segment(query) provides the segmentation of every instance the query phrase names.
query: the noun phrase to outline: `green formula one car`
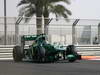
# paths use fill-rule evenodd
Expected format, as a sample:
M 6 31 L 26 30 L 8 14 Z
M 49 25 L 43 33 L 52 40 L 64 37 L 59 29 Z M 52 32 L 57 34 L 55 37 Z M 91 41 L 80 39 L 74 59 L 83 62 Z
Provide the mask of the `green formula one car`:
M 61 60 L 68 60 L 69 62 L 73 62 L 78 59 L 81 59 L 81 55 L 77 54 L 77 52 L 75 50 L 75 46 L 73 45 L 68 45 L 67 47 L 63 46 L 58 46 L 47 43 L 46 36 L 47 35 L 41 34 L 39 35 L 23 35 L 21 38 L 21 45 L 19 46 L 15 46 L 13 49 L 13 58 L 15 62 L 18 62 L 26 60 L 30 60 L 34 62 L 55 62 Z M 25 45 L 26 43 L 26 41 L 31 41 L 32 43 L 31 45 L 27 46 Z

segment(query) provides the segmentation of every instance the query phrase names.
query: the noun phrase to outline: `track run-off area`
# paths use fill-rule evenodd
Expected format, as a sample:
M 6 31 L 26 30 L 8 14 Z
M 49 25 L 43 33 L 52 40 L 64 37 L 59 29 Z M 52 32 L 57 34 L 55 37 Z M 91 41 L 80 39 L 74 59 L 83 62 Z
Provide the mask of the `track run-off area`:
M 53 63 L 41 63 L 25 62 L 26 61 L 20 62 L 15 62 L 12 60 L 0 60 L 0 75 L 100 75 L 100 61 L 98 60 L 79 60 L 72 63 L 69 63 L 69 62 L 65 60 L 66 61 L 60 61 Z

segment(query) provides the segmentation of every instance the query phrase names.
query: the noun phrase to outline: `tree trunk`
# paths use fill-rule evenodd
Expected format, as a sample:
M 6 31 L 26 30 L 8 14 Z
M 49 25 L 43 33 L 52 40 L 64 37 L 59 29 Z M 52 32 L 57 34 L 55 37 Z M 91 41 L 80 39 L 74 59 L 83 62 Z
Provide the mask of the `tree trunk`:
M 42 28 L 42 18 L 41 17 L 37 17 L 36 22 L 37 34 L 42 34 L 43 33 Z
M 37 34 L 42 34 L 43 33 L 42 30 L 42 11 L 43 7 L 42 7 L 41 3 L 38 3 L 36 6 L 36 22 Z
M 47 36 L 48 34 L 48 30 L 49 18 L 44 18 L 44 32 Z

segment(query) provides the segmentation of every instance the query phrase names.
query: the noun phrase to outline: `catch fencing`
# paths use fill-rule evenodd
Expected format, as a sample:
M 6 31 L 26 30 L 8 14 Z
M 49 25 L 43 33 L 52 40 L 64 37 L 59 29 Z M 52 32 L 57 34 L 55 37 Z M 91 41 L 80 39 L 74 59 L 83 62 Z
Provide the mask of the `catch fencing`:
M 56 19 L 57 18 L 52 18 L 49 24 L 48 25 L 48 41 L 53 44 L 53 43 L 57 43 L 65 45 L 69 44 L 82 45 L 92 45 L 96 44 L 99 45 L 100 41 L 100 28 L 99 30 L 100 26 L 100 20 L 92 19 L 66 19 L 62 18 Z M 15 45 L 20 43 L 20 39 L 22 35 L 36 35 L 36 18 L 31 18 L 31 20 L 27 23 L 25 23 L 25 19 L 21 20 L 18 24 L 16 22 L 18 21 L 19 17 L 6 17 L 6 26 L 5 24 L 4 17 L 0 17 L 0 45 Z M 44 31 L 44 23 L 42 23 L 42 31 Z

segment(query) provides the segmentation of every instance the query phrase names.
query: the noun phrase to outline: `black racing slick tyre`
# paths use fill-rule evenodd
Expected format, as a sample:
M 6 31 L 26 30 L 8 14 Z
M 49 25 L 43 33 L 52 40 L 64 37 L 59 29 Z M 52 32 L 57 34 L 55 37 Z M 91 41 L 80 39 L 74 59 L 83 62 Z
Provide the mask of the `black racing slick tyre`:
M 37 51 L 38 49 L 38 54 L 37 52 L 38 57 L 38 61 L 41 62 L 45 62 L 45 51 L 46 51 L 44 47 L 40 46 L 38 46 Z
M 19 46 L 15 46 L 13 49 L 13 58 L 15 62 L 19 62 L 22 61 L 23 55 L 22 50 L 21 52 L 21 47 Z

